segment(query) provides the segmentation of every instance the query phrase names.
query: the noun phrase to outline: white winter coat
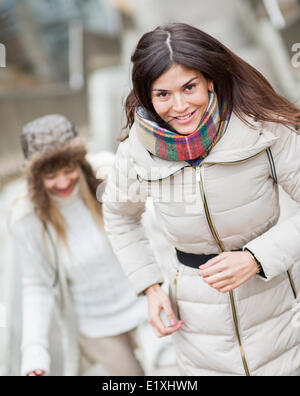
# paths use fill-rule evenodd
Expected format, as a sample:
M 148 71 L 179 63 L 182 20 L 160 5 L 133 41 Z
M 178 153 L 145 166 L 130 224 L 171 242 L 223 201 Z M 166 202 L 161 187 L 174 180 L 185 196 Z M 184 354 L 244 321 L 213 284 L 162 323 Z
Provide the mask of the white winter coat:
M 174 336 L 178 362 L 182 373 L 186 375 L 273 376 L 300 376 L 300 331 L 296 301 L 297 295 L 300 291 L 300 211 L 283 222 L 278 223 L 280 211 L 278 195 L 278 185 L 274 182 L 275 174 L 272 162 L 268 157 L 267 149 L 271 147 L 278 183 L 299 205 L 300 201 L 300 136 L 286 127 L 271 123 L 257 123 L 252 129 L 233 114 L 226 133 L 197 169 L 184 162 L 166 161 L 152 155 L 144 148 L 133 124 L 129 139 L 119 145 L 115 167 L 115 172 L 108 184 L 104 199 L 104 212 L 106 228 L 115 251 L 137 294 L 141 293 L 150 285 L 163 282 L 163 277 L 155 260 L 140 221 L 146 197 L 153 199 L 159 223 L 170 243 L 179 250 L 196 254 L 213 254 L 247 247 L 261 263 L 267 278 L 256 276 L 230 293 L 222 294 L 209 286 L 197 275 L 198 271 L 179 263 L 174 253 L 172 260 L 163 264 L 168 268 L 170 282 L 170 296 L 175 311 L 185 324 Z
M 13 205 L 10 220 L 10 227 L 13 238 L 15 254 L 22 271 L 22 314 L 23 318 L 22 341 L 22 356 L 21 375 L 26 375 L 33 370 L 42 369 L 48 376 L 50 372 L 49 333 L 54 310 L 56 309 L 61 332 L 65 376 L 78 376 L 79 351 L 78 346 L 78 314 L 75 310 L 74 294 L 71 293 L 72 281 L 68 275 L 72 274 L 75 279 L 81 277 L 82 283 L 90 287 L 91 299 L 103 305 L 95 310 L 95 306 L 89 308 L 89 300 L 85 306 L 81 306 L 81 311 L 85 308 L 87 318 L 91 317 L 90 323 L 95 327 L 97 316 L 99 324 L 94 331 L 106 333 L 100 336 L 113 336 L 127 331 L 144 322 L 146 313 L 146 306 L 142 300 L 136 300 L 130 288 L 127 279 L 120 275 L 119 266 L 113 261 L 114 257 L 110 255 L 110 247 L 103 234 L 100 240 L 101 234 L 89 235 L 90 240 L 99 238 L 99 251 L 87 252 L 82 246 L 74 262 L 64 252 L 63 246 L 55 244 L 55 231 L 50 224 L 49 229 L 51 237 L 44 238 L 43 228 L 42 224 L 34 212 L 32 203 L 25 194 Z M 88 155 L 87 159 L 99 177 L 105 178 L 110 169 L 114 156 L 104 151 L 93 155 Z M 95 270 L 104 271 L 102 289 L 93 290 L 100 274 L 92 275 Z M 107 319 L 112 327 L 112 314 L 126 317 L 126 321 L 118 322 L 116 317 L 115 326 L 110 328 L 103 322 Z M 88 233 L 97 231 L 88 222 L 83 224 Z M 77 230 L 72 229 L 73 240 Z M 122 291 L 122 300 L 116 293 Z M 76 212 L 80 219 L 82 212 Z M 74 252 L 79 248 L 73 245 Z M 102 372 L 106 374 L 106 370 L 102 367 Z M 69 269 L 69 274 L 66 269 L 68 263 Z M 94 260 L 99 260 L 98 264 Z

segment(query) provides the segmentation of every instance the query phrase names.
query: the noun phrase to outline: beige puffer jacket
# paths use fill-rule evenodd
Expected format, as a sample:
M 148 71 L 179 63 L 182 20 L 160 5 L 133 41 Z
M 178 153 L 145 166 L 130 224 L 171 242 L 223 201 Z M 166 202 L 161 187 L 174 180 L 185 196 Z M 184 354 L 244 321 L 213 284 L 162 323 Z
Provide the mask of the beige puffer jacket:
M 300 347 L 299 302 L 296 294 L 300 292 L 300 210 L 283 222 L 278 222 L 280 212 L 278 193 L 273 164 L 267 149 L 271 146 L 278 182 L 296 202 L 300 204 L 300 136 L 289 129 L 273 123 L 257 123 L 255 128 L 250 128 L 233 114 L 226 133 L 199 167 L 195 168 L 184 162 L 167 161 L 151 155 L 140 142 L 134 125 L 127 140 L 119 145 L 114 172 L 111 176 L 104 197 L 104 211 L 106 228 L 115 251 L 124 269 L 134 286 L 137 294 L 142 293 L 149 285 L 162 282 L 163 278 L 157 265 L 140 221 L 146 197 L 152 197 L 160 225 L 170 243 L 179 250 L 196 254 L 213 254 L 247 247 L 261 263 L 267 278 L 256 276 L 231 293 L 222 294 L 205 284 L 195 270 L 179 263 L 174 253 L 167 265 L 170 279 L 170 296 L 175 311 L 184 324 L 181 330 L 174 334 L 178 362 L 182 375 L 263 376 L 300 376 Z

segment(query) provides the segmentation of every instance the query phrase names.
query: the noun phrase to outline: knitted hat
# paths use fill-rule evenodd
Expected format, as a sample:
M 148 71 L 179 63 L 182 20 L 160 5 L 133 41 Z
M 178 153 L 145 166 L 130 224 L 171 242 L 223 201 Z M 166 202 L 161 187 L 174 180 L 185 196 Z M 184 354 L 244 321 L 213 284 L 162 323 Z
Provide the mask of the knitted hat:
M 58 114 L 48 115 L 37 119 L 27 124 L 23 129 L 21 137 L 21 143 L 23 152 L 26 159 L 28 159 L 36 154 L 40 154 L 44 152 L 58 150 L 75 138 L 78 134 L 75 128 L 67 118 Z

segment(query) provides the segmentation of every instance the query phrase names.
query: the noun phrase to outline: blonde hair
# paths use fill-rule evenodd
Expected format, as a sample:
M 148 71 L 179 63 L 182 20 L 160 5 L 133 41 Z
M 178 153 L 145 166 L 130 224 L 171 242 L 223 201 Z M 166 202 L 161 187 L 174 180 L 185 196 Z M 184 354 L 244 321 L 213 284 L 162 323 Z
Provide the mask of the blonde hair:
M 87 182 L 83 173 L 82 169 L 80 167 L 79 172 L 79 176 L 80 188 L 79 193 L 81 197 L 81 198 L 91 213 L 93 217 L 95 222 L 99 227 L 103 228 L 104 226 L 103 218 L 102 213 L 102 203 L 98 202 L 96 196 L 92 195 Z
M 79 167 L 79 195 L 83 202 L 90 212 L 97 226 L 101 229 L 103 228 L 102 204 L 97 201 L 96 196 L 94 197 L 91 192 L 84 174 L 80 166 Z M 44 229 L 45 231 L 48 223 L 52 224 L 57 236 L 57 241 L 62 240 L 68 249 L 69 249 L 66 233 L 66 226 L 65 221 L 55 201 L 47 191 L 49 198 L 49 209 L 47 215 L 47 221 L 43 220 Z
M 74 139 L 74 141 L 58 150 L 54 150 L 53 152 L 43 153 L 27 164 L 27 177 L 29 197 L 33 203 L 35 213 L 42 223 L 46 233 L 47 229 L 47 225 L 51 224 L 56 232 L 57 242 L 62 240 L 68 248 L 66 232 L 66 225 L 63 217 L 55 201 L 45 187 L 43 181 L 43 175 L 53 171 L 57 171 L 65 167 L 72 165 L 77 166 L 79 171 L 79 193 L 80 197 L 93 216 L 95 223 L 103 229 L 102 207 L 101 203 L 97 201 L 96 192 L 98 187 L 102 180 L 98 180 L 91 166 L 85 158 L 87 153 L 85 145 L 79 139 Z

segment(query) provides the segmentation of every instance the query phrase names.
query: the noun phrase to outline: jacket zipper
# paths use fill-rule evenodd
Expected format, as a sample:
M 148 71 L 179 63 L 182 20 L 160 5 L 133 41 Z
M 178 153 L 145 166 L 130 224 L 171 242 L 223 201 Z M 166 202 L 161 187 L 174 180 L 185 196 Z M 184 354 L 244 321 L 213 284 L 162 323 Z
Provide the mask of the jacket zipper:
M 198 183 L 199 181 L 200 187 L 201 195 L 204 206 L 206 216 L 209 226 L 211 232 L 215 240 L 223 253 L 225 250 L 221 241 L 213 225 L 208 207 L 204 189 L 203 181 L 201 171 L 201 165 L 196 168 L 196 176 Z M 236 334 L 238 341 L 242 360 L 246 376 L 250 376 L 250 374 L 247 363 L 243 346 L 241 340 L 238 322 L 237 315 L 235 300 L 233 291 L 229 292 L 233 318 L 235 327 Z
M 225 164 L 223 165 L 229 164 L 233 164 L 246 162 L 250 160 L 255 158 L 264 152 L 268 150 L 268 148 L 266 148 L 258 153 L 245 159 L 241 160 L 225 162 L 204 162 L 199 165 L 196 169 L 206 164 L 212 165 L 219 164 Z M 154 182 L 158 182 L 170 177 L 174 176 L 180 173 L 183 169 L 192 167 L 189 165 L 185 165 L 187 166 L 184 166 L 175 172 L 165 177 L 164 177 L 157 179 L 152 180 L 143 178 L 138 174 L 137 173 L 137 177 L 140 182 L 143 181 L 150 183 Z
M 174 279 L 175 293 L 175 300 L 177 315 L 178 319 L 181 320 L 179 308 L 177 293 L 178 293 L 178 282 L 179 274 L 179 270 L 176 270 L 176 274 Z
M 263 153 L 264 152 L 268 150 L 268 148 L 266 148 L 261 151 L 245 159 L 241 160 L 234 161 L 220 162 L 205 162 L 203 165 L 205 164 L 214 164 L 212 165 L 219 164 L 225 165 L 228 164 L 239 164 L 250 161 L 251 160 L 257 157 Z M 203 166 L 202 165 L 201 163 L 199 166 Z
M 206 164 L 210 165 L 221 164 L 225 165 L 228 164 L 241 164 L 249 161 L 259 156 L 264 152 L 268 150 L 268 147 L 258 153 L 245 159 L 241 160 L 226 162 L 205 162 L 196 167 L 196 179 L 200 186 L 201 195 L 203 202 L 206 216 L 209 226 L 211 232 L 215 240 L 223 253 L 225 250 L 217 234 L 216 230 L 213 225 L 209 211 L 206 198 L 202 179 L 201 174 L 201 167 Z M 247 363 L 243 346 L 241 340 L 238 323 L 237 314 L 235 300 L 233 291 L 229 291 L 230 298 L 232 311 L 236 334 L 238 339 L 241 355 L 246 376 L 250 376 L 250 374 Z M 175 300 L 177 312 L 180 321 L 180 316 L 177 296 L 178 282 L 179 270 L 177 270 L 176 275 L 174 280 L 175 290 Z M 297 296 L 296 289 L 291 275 L 289 271 L 287 271 L 288 276 L 293 293 L 296 300 Z M 184 169 L 190 166 L 185 166 L 167 177 L 174 176 L 179 173 Z M 143 180 L 149 182 L 157 181 L 161 181 L 165 178 L 161 178 L 156 180 Z
M 219 238 L 211 220 L 209 213 L 206 197 L 205 195 L 203 183 L 201 175 L 201 167 L 206 164 L 210 165 L 223 164 L 221 165 L 232 164 L 239 164 L 247 162 L 257 157 L 267 150 L 267 148 L 258 153 L 245 159 L 241 160 L 226 162 L 206 162 L 202 163 L 196 167 L 195 166 L 196 172 L 196 179 L 197 181 L 200 185 L 200 189 L 203 202 L 205 210 L 207 220 L 209 224 L 209 226 L 214 238 L 221 250 L 224 251 L 223 245 L 222 244 Z
M 186 168 L 190 167 L 192 166 L 189 165 L 185 166 L 181 168 L 175 172 L 165 177 L 164 177 L 157 179 L 152 180 L 144 179 L 138 174 L 137 177 L 140 182 L 144 181 L 150 183 L 155 182 L 159 182 L 163 180 L 176 175 L 180 173 L 181 173 L 182 170 Z
M 226 165 L 227 164 L 236 164 L 236 163 L 240 164 L 246 162 L 255 158 L 264 152 L 268 152 L 268 149 L 265 149 L 260 152 L 254 155 L 243 160 L 234 161 L 228 162 L 218 162 L 218 164 Z M 297 299 L 297 293 L 293 279 L 291 274 L 289 270 L 288 269 L 287 273 L 291 288 L 295 299 Z M 214 165 L 217 163 L 211 162 L 206 162 L 206 164 Z M 202 164 L 200 164 L 196 169 L 196 173 L 199 168 L 199 171 Z M 220 247 L 221 247 L 219 242 L 217 242 Z M 276 184 L 277 182 L 277 177 L 276 179 Z M 199 180 L 199 175 L 198 178 Z
M 289 270 L 287 271 L 289 282 L 290 282 L 290 286 L 291 286 L 293 294 L 295 299 L 297 299 L 297 294 L 294 282 L 291 274 Z

